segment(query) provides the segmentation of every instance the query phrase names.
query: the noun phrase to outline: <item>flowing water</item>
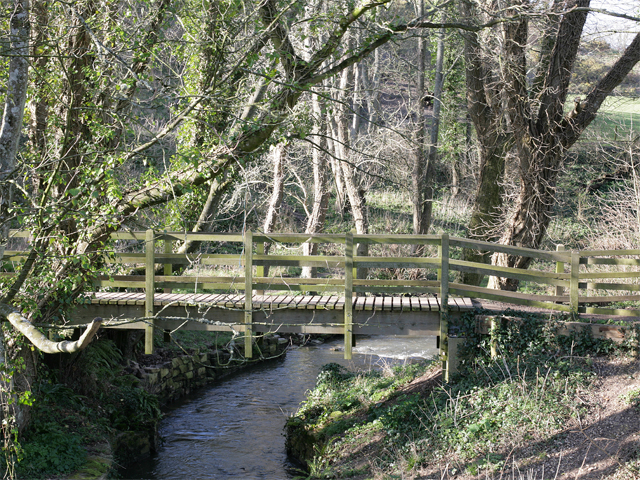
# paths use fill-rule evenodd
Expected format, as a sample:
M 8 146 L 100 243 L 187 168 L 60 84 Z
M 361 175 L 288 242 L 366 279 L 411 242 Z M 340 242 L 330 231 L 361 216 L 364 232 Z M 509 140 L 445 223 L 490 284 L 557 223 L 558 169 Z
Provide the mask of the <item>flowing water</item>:
M 428 358 L 436 354 L 435 338 L 397 337 L 358 338 L 358 345 L 354 349 L 353 360 L 344 360 L 342 351 L 335 351 L 341 342 L 296 348 L 289 351 L 283 359 L 257 366 L 204 389 L 173 405 L 160 424 L 160 432 L 163 442 L 157 453 L 120 472 L 122 479 L 155 479 L 172 480 L 195 479 L 256 479 L 275 480 L 292 478 L 294 466 L 287 460 L 284 445 L 283 427 L 288 416 L 293 414 L 305 397 L 305 392 L 314 387 L 317 375 L 324 364 L 332 362 L 339 363 L 353 369 L 382 368 L 387 365 L 401 363 L 417 357 Z

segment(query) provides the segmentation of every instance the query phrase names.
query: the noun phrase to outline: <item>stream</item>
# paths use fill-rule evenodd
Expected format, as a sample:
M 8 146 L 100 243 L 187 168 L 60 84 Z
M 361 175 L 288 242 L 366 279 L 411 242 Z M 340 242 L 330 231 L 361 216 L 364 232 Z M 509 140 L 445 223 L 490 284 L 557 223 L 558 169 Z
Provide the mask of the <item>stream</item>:
M 334 362 L 344 365 L 351 369 L 379 369 L 389 365 L 406 362 L 414 358 L 429 358 L 437 353 L 435 338 L 399 337 L 359 337 L 352 360 L 344 360 L 342 351 L 335 350 L 343 344 L 338 340 L 316 346 L 305 346 L 289 350 L 283 359 L 257 366 L 207 387 L 174 404 L 160 424 L 160 432 L 163 442 L 157 453 L 141 460 L 119 472 L 122 479 L 153 479 L 172 480 L 195 479 L 254 479 L 275 480 L 293 478 L 296 466 L 288 461 L 285 451 L 283 430 L 287 417 L 295 413 L 306 392 L 314 387 L 316 378 L 323 364 Z

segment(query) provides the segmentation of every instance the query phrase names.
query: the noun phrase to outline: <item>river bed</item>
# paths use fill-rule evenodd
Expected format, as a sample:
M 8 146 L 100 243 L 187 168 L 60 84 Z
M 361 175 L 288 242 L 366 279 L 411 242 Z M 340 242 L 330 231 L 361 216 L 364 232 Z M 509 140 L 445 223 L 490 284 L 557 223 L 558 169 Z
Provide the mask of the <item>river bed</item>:
M 317 346 L 307 346 L 291 349 L 283 359 L 257 366 L 214 384 L 174 404 L 160 424 L 160 432 L 163 442 L 157 453 L 141 460 L 119 472 L 123 479 L 154 479 L 173 480 L 194 479 L 254 479 L 275 480 L 293 478 L 296 467 L 288 461 L 285 452 L 283 430 L 287 417 L 295 413 L 306 392 L 314 387 L 316 377 L 323 365 L 332 362 L 344 365 L 351 369 L 377 369 L 418 358 L 429 358 L 436 354 L 435 338 L 397 337 L 359 337 L 352 360 L 344 360 L 340 340 Z

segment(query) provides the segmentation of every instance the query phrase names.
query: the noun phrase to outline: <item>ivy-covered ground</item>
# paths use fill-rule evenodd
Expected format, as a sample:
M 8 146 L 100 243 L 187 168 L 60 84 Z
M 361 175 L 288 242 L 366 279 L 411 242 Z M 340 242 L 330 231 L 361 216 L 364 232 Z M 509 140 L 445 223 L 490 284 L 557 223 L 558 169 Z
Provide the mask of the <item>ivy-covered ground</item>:
M 499 358 L 490 359 L 488 340 L 472 333 L 464 350 L 461 371 L 449 384 L 443 386 L 438 362 L 418 364 L 381 372 L 352 373 L 335 364 L 327 365 L 319 375 L 317 385 L 288 426 L 288 448 L 307 458 L 307 472 L 300 472 L 300 478 L 413 479 L 473 478 L 560 479 L 640 478 L 640 360 L 630 354 L 638 351 L 629 345 L 618 346 L 608 341 L 597 341 L 587 336 L 561 337 L 554 334 L 558 324 L 523 312 L 525 322 L 504 324 L 499 334 Z

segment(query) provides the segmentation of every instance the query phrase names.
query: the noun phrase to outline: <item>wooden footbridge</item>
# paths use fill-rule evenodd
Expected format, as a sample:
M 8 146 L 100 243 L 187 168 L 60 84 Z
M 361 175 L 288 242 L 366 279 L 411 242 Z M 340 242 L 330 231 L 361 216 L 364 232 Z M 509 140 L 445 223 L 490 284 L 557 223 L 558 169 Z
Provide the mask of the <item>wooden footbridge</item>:
M 640 301 L 640 250 L 567 252 L 561 245 L 556 251 L 541 251 L 441 235 L 269 234 L 216 234 L 148 231 L 144 232 L 119 232 L 112 234 L 113 250 L 104 253 L 110 271 L 96 279 L 70 315 L 69 324 L 82 324 L 98 315 L 107 320 L 106 327 L 144 329 L 146 353 L 153 353 L 153 330 L 171 331 L 181 328 L 185 329 L 238 332 L 244 336 L 246 357 L 250 357 L 255 333 L 270 332 L 344 334 L 346 359 L 351 357 L 354 334 L 437 335 L 440 339 L 441 356 L 447 360 L 450 331 L 462 313 L 473 308 L 470 297 L 481 298 L 568 312 L 574 315 L 585 313 L 640 316 L 640 310 L 627 308 L 604 308 L 596 304 Z M 452 271 L 478 273 L 520 280 L 527 292 L 510 292 L 452 282 Z M 463 248 L 531 257 L 534 265 L 526 270 L 460 260 Z M 200 254 L 175 254 L 179 242 L 200 241 Z M 303 256 L 298 253 L 303 243 L 318 243 L 318 254 Z M 26 251 L 6 251 L 3 261 L 18 262 L 25 258 Z

